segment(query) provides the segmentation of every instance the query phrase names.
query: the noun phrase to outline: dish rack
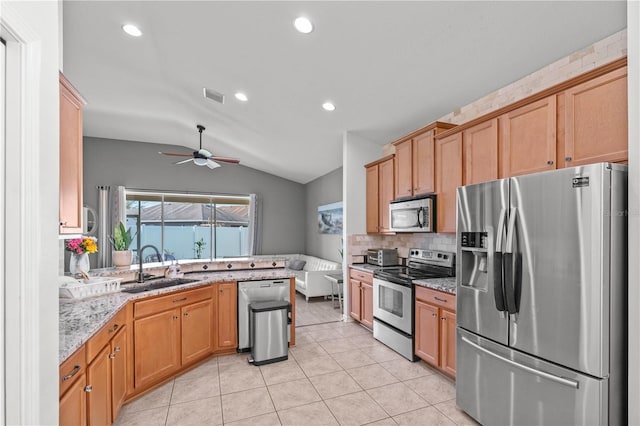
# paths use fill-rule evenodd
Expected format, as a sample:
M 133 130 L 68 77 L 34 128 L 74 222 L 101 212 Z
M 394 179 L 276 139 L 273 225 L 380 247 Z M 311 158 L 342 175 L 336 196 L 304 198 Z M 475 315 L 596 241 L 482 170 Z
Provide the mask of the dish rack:
M 88 280 L 71 280 L 60 284 L 59 289 L 59 297 L 64 298 L 75 298 L 77 299 L 112 293 L 120 291 L 120 284 L 123 278 L 99 277 L 93 277 Z

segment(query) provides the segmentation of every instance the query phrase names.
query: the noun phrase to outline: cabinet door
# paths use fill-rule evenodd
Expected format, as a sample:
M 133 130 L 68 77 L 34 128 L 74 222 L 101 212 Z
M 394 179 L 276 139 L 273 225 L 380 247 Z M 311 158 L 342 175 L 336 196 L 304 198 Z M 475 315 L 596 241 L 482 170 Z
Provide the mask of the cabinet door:
M 76 379 L 76 380 L 68 389 L 66 393 L 60 398 L 59 411 L 59 423 L 61 426 L 70 425 L 68 426 L 86 425 L 86 394 L 85 390 L 86 382 L 86 376 L 83 374 Z
M 394 165 L 393 160 L 391 158 L 380 163 L 379 166 L 379 232 L 390 232 L 389 208 L 389 204 L 394 198 Z
M 182 355 L 181 359 L 183 365 L 190 363 L 212 352 L 213 344 L 212 340 L 213 332 L 212 302 L 211 299 L 204 301 L 192 304 L 181 309 L 182 351 Z
M 237 326 L 237 287 L 235 282 L 221 283 L 217 284 L 217 300 L 216 304 L 217 322 L 217 334 L 216 350 L 234 349 L 238 347 Z
M 426 362 L 438 367 L 439 359 L 439 325 L 438 308 L 416 299 L 415 304 L 415 354 Z
M 379 230 L 379 199 L 378 184 L 379 180 L 378 165 L 367 167 L 366 172 L 366 233 L 377 233 Z
M 100 352 L 87 368 L 87 416 L 89 425 L 102 425 L 111 424 L 112 417 L 111 408 L 111 397 L 110 346 L 106 345 Z
M 60 130 L 60 174 L 59 201 L 60 233 L 82 233 L 83 186 L 82 180 L 83 174 L 82 116 L 82 109 L 84 102 L 66 79 L 60 74 Z
M 626 161 L 628 157 L 627 68 L 624 67 L 569 89 L 565 93 L 566 108 L 565 113 L 565 156 L 563 165 L 567 167 L 599 162 L 613 162 Z
M 361 282 L 361 323 L 369 328 L 373 328 L 373 286 L 367 283 Z
M 179 309 L 172 309 L 134 321 L 135 387 L 139 388 L 156 382 L 160 379 L 169 375 L 180 367 L 180 342 Z
M 554 95 L 517 109 L 501 116 L 500 121 L 502 157 L 502 173 L 500 177 L 508 177 L 555 169 L 556 149 L 556 97 Z
M 477 125 L 463 131 L 464 170 L 463 171 L 465 185 L 473 184 L 498 179 L 498 120 L 494 119 Z
M 360 282 L 356 280 L 350 279 L 349 284 L 350 316 L 359 322 L 361 319 L 361 299 Z
M 437 226 L 438 232 L 455 232 L 456 228 L 456 191 L 457 187 L 462 185 L 463 180 L 462 163 L 462 133 L 457 133 L 436 141 L 436 177 L 437 197 L 436 201 L 437 207 Z
M 112 418 L 113 423 L 117 416 L 126 396 L 127 388 L 128 349 L 127 341 L 128 337 L 127 332 L 127 327 L 123 326 L 115 336 L 111 342 L 111 384 Z
M 395 168 L 395 193 L 399 197 L 411 196 L 413 193 L 413 174 L 412 169 L 413 165 L 412 158 L 412 140 L 410 139 L 395 145 L 394 170 Z
M 440 324 L 441 352 L 441 369 L 446 373 L 455 378 L 456 370 L 456 314 L 446 310 L 441 310 Z
M 431 130 L 414 138 L 412 146 L 413 187 L 413 196 L 435 192 L 434 177 L 434 131 Z

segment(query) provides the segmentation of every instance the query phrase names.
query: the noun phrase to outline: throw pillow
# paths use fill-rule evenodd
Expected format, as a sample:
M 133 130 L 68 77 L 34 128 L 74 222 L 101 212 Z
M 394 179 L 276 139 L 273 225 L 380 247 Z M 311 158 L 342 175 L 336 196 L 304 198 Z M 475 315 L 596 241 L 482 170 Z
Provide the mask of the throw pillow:
M 303 269 L 306 263 L 306 261 L 305 260 L 297 259 L 293 259 L 288 262 L 288 268 L 292 270 L 298 270 L 298 271 Z

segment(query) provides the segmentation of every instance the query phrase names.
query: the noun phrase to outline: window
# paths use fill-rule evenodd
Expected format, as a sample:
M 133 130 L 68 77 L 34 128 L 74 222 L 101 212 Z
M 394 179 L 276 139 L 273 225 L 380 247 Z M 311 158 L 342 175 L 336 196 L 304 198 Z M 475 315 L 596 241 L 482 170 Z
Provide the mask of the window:
M 158 254 L 151 248 L 145 249 L 142 254 L 144 263 L 164 260 L 197 259 L 213 259 L 227 257 L 247 256 L 251 254 L 250 243 L 251 222 L 255 220 L 250 213 L 256 198 L 248 195 L 233 196 L 229 195 L 158 192 L 126 189 L 125 193 L 126 201 L 126 226 L 136 230 L 137 235 L 131 246 L 136 258 L 138 254 L 138 243 L 141 247 L 151 245 L 158 249 Z

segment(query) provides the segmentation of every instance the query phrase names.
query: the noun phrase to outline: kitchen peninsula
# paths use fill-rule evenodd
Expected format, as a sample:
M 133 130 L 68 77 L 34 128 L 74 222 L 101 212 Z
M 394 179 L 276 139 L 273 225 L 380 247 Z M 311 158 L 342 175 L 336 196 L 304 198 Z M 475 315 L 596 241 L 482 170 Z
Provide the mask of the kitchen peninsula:
M 290 279 L 290 301 L 295 305 L 293 274 L 284 267 L 284 257 L 253 257 L 181 264 L 182 271 L 187 273 L 188 282 L 164 288 L 135 293 L 119 292 L 100 295 L 84 299 L 60 299 L 60 333 L 59 350 L 60 372 L 60 420 L 88 418 L 93 423 L 109 424 L 114 421 L 123 402 L 136 397 L 213 355 L 235 353 L 238 345 L 237 314 L 237 281 Z M 120 270 L 111 269 L 98 271 L 96 275 L 125 277 L 121 288 L 125 290 L 141 285 L 129 280 L 136 272 L 132 269 Z M 162 277 L 167 265 L 149 264 L 145 271 Z M 295 345 L 295 308 L 292 309 L 291 346 Z

